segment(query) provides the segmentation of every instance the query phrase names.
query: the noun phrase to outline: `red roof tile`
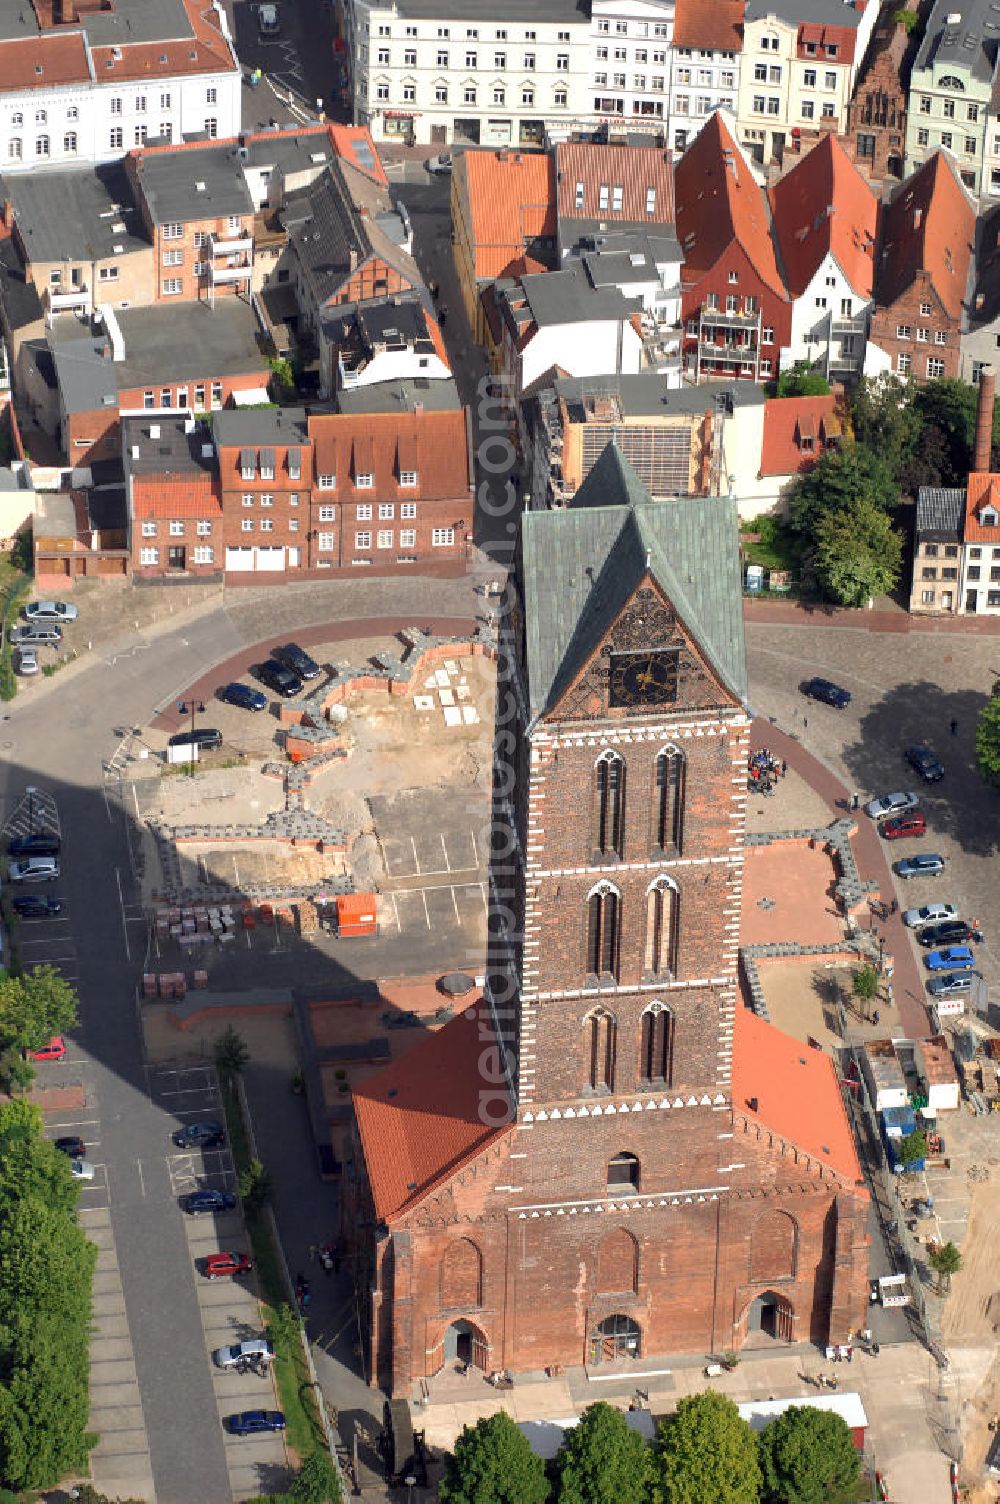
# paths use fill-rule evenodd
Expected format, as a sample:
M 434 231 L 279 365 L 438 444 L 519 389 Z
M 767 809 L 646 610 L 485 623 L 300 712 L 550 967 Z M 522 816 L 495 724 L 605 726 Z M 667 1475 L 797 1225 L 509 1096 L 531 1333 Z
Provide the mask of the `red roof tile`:
M 411 412 L 320 414 L 308 417 L 308 431 L 313 447 L 316 475 L 335 475 L 337 484 L 330 497 L 337 500 L 407 500 L 454 499 L 457 505 L 471 504 L 471 480 L 465 411 Z M 416 444 L 418 482 L 415 488 L 398 486 L 397 446 L 404 441 Z M 374 475 L 373 488 L 355 489 L 354 476 L 358 471 Z M 355 466 L 351 456 L 364 455 L 364 462 Z M 471 511 L 465 515 L 471 523 Z
M 477 280 L 494 280 L 512 259 L 522 254 L 533 239 L 541 237 L 556 237 L 555 170 L 551 155 L 535 152 L 473 151 L 462 153 L 456 162 L 457 193 L 467 197 L 470 233 Z
M 939 150 L 899 187 L 890 205 L 883 212 L 883 229 L 876 280 L 876 302 L 881 307 L 891 306 L 914 282 L 921 271 L 926 272 L 949 317 L 957 319 L 961 316 L 975 232 L 976 211 L 947 154 Z
M 817 1160 L 824 1161 L 848 1181 L 860 1181 L 861 1172 L 852 1132 L 841 1095 L 834 1061 L 824 1052 L 802 1044 L 746 1008 L 736 1008 L 733 1057 L 732 1092 L 734 1110 L 747 1114 Z
M 676 0 L 673 46 L 702 50 L 741 52 L 745 0 Z
M 133 517 L 136 522 L 146 519 L 194 518 L 220 519 L 222 515 L 221 500 L 216 489 L 213 474 L 206 472 L 203 476 L 133 475 Z
M 555 152 L 557 211 L 559 218 L 589 218 L 612 224 L 619 222 L 672 225 L 674 221 L 674 191 L 672 161 L 669 153 L 658 148 L 573 142 L 557 144 Z M 608 199 L 612 185 L 622 188 L 622 207 L 618 211 L 606 204 L 601 206 L 599 194 L 602 186 Z M 653 213 L 646 212 L 647 193 L 651 188 L 656 193 Z M 577 204 L 577 187 L 583 185 L 583 205 Z
M 80 30 L 62 34 L 5 39 L 0 47 L 0 90 L 7 91 L 52 87 L 58 85 L 88 82 L 90 77 L 84 37 Z
M 719 113 L 713 114 L 676 166 L 677 232 L 684 258 L 684 281 L 690 285 L 713 267 L 730 244 L 737 240 L 761 279 L 782 298 L 788 298 L 776 261 L 765 196 Z
M 830 132 L 769 191 L 775 232 L 789 289 L 794 297 L 800 296 L 829 251 L 856 292 L 870 298 L 873 284 L 879 199 L 848 157 L 836 134 Z
M 980 519 L 983 508 L 990 507 L 1000 516 L 1000 474 L 984 472 L 974 472 L 968 475 L 966 495 L 966 508 L 964 530 L 964 541 L 968 543 L 983 543 L 1000 545 L 1000 523 L 984 526 Z
M 476 1155 L 514 1130 L 510 1126 L 494 1127 L 482 1120 L 483 1055 L 493 1047 L 494 1038 L 486 1005 L 479 1002 L 354 1089 L 353 1102 L 377 1217 L 388 1221 L 409 1209 Z
M 326 127 L 331 142 L 339 157 L 350 163 L 359 171 L 384 187 L 389 187 L 389 182 L 369 131 L 367 127 L 331 124 Z M 365 148 L 359 155 L 358 146 Z
M 793 475 L 811 469 L 830 440 L 841 436 L 842 426 L 837 413 L 838 398 L 832 394 L 812 397 L 793 397 L 768 399 L 765 404 L 760 471 L 761 475 Z

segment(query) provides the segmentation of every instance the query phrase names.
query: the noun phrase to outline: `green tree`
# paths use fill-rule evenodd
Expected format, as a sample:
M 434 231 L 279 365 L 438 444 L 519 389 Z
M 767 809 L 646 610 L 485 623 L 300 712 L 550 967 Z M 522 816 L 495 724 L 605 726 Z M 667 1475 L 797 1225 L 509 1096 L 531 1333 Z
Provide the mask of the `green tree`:
M 940 1293 L 946 1293 L 950 1290 L 951 1276 L 961 1270 L 963 1260 L 961 1252 L 953 1242 L 949 1242 L 937 1246 L 928 1254 L 928 1262 L 938 1277 L 938 1285 Z
M 675 1412 L 661 1423 L 656 1481 L 665 1504 L 758 1504 L 761 1480 L 756 1443 L 751 1427 L 741 1418 L 734 1402 L 711 1390 L 681 1399 Z
M 245 1214 L 251 1218 L 255 1217 L 269 1201 L 272 1193 L 272 1180 L 260 1159 L 251 1159 L 249 1163 L 238 1175 L 238 1189 Z
M 878 973 L 874 965 L 868 963 L 858 971 L 854 973 L 852 984 L 853 995 L 863 1001 L 871 1001 L 877 996 L 879 982 Z
M 929 382 L 917 389 L 914 399 L 915 407 L 923 422 L 925 431 L 935 426 L 943 436 L 946 454 L 946 465 L 942 483 L 949 486 L 963 486 L 972 464 L 979 390 L 973 385 L 951 378 L 942 378 Z M 1000 442 L 1000 416 L 994 411 L 992 429 L 991 446 Z
M 778 397 L 809 396 L 824 395 L 830 392 L 829 383 L 820 373 L 811 369 L 808 362 L 804 360 L 795 363 L 791 368 L 781 373 L 777 382 L 776 393 Z
M 876 378 L 861 379 L 851 398 L 851 420 L 856 444 L 876 450 L 898 482 L 905 465 L 919 446 L 923 423 L 914 405 L 914 385 L 893 375 L 887 375 Z
M 927 1153 L 927 1143 L 926 1136 L 922 1129 L 917 1128 L 901 1138 L 899 1145 L 899 1160 L 904 1169 L 916 1164 L 925 1158 Z
M 975 752 L 977 769 L 981 778 L 990 786 L 1000 789 L 1000 694 L 992 694 L 977 717 L 975 740 Z
M 860 1460 L 848 1427 L 840 1416 L 806 1406 L 793 1406 L 768 1424 L 757 1438 L 765 1504 L 836 1504 L 855 1497 L 860 1471 Z
M 250 1052 L 245 1040 L 233 1026 L 229 1025 L 225 1031 L 215 1040 L 215 1055 L 216 1063 L 223 1076 L 228 1077 L 240 1074 L 250 1059 Z
M 303 1462 L 288 1491 L 288 1497 L 298 1504 L 338 1504 L 342 1497 L 339 1477 L 330 1456 L 325 1450 L 317 1449 Z
M 825 595 L 845 606 L 862 606 L 870 599 L 892 590 L 899 581 L 902 557 L 902 537 L 893 529 L 890 516 L 871 500 L 862 498 L 842 510 L 830 511 L 818 517 L 814 525 L 812 563 L 818 581 Z
M 542 1461 L 533 1454 L 527 1440 L 506 1411 L 478 1421 L 475 1427 L 466 1426 L 456 1441 L 453 1453 L 449 1455 L 438 1495 L 441 1504 L 545 1504 L 550 1492 Z
M 603 1401 L 589 1406 L 575 1427 L 569 1430 L 553 1465 L 555 1504 L 644 1504 L 648 1500 L 652 1463 L 652 1452 L 646 1441 L 628 1425 L 623 1413 Z
M 812 536 L 819 517 L 835 512 L 847 511 L 859 502 L 866 501 L 875 509 L 888 512 L 898 501 L 898 487 L 889 467 L 879 454 L 856 443 L 850 443 L 825 451 L 813 468 L 797 482 L 790 495 L 789 508 L 790 523 L 796 531 Z
M 895 11 L 892 16 L 893 21 L 903 27 L 907 34 L 911 34 L 919 23 L 919 17 L 917 11 L 908 9 L 904 7 Z
M 50 965 L 42 965 L 19 977 L 0 978 L 0 1048 L 38 1049 L 53 1036 L 71 1030 L 78 1022 L 78 1001 L 76 992 L 56 968 Z

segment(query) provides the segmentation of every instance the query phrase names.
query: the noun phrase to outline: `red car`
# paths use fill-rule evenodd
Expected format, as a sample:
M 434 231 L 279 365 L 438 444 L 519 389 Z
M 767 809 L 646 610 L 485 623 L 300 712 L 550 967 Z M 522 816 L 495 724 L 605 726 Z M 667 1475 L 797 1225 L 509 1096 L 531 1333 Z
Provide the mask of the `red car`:
M 887 840 L 909 837 L 920 837 L 926 833 L 926 821 L 921 811 L 915 810 L 894 818 L 884 821 L 881 827 L 881 833 Z
M 66 1053 L 66 1046 L 62 1036 L 53 1036 L 47 1044 L 37 1050 L 25 1052 L 27 1059 L 37 1062 L 56 1061 L 63 1059 Z
M 247 1255 L 236 1252 L 221 1252 L 205 1257 L 202 1266 L 203 1277 L 210 1279 L 238 1276 L 248 1273 L 252 1270 L 252 1261 Z

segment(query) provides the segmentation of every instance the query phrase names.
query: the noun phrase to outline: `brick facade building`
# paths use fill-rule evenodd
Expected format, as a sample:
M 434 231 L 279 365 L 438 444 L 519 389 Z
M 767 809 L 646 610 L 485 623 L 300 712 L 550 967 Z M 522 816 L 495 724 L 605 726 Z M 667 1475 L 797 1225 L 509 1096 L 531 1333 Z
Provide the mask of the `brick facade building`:
M 606 494 L 560 511 L 525 513 L 502 625 L 491 875 L 492 908 L 485 999 L 355 1090 L 356 1140 L 346 1176 L 345 1227 L 352 1234 L 373 1379 L 398 1396 L 452 1359 L 523 1373 L 557 1364 L 628 1368 L 655 1355 L 740 1348 L 746 1340 L 845 1340 L 867 1309 L 867 1199 L 832 1060 L 786 1037 L 739 1005 L 737 972 L 748 721 L 734 504 L 718 497 L 655 505 L 614 448 L 601 466 Z
M 871 179 L 902 179 L 907 119 L 907 96 L 910 62 L 914 48 L 905 27 L 887 17 L 876 32 L 849 109 L 845 143 L 858 165 Z

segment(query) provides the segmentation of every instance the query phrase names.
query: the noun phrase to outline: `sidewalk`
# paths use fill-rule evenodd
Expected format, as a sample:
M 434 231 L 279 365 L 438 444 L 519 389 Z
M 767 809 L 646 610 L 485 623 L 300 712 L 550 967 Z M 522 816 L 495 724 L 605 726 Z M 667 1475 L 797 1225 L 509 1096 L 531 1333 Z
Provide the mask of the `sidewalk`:
M 744 600 L 744 619 L 746 623 L 777 624 L 784 623 L 822 627 L 846 628 L 871 632 L 905 634 L 912 632 L 985 636 L 1000 635 L 1000 617 L 971 616 L 925 617 L 912 615 L 897 607 L 868 610 L 794 601 L 765 601 L 745 595 Z

